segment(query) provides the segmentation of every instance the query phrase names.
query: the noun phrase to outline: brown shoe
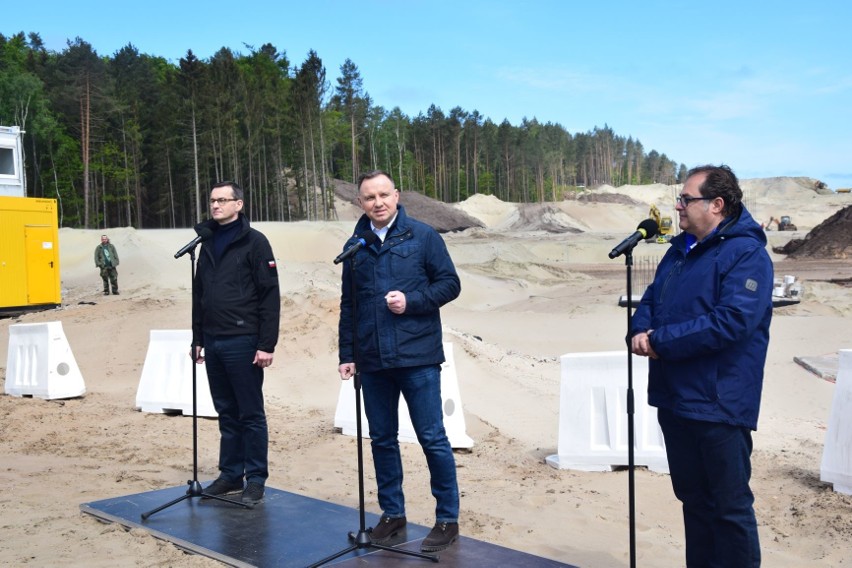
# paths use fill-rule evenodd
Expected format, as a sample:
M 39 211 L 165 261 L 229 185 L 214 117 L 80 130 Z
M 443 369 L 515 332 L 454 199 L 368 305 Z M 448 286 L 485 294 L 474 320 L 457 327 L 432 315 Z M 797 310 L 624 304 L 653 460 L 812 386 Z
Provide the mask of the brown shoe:
M 421 552 L 435 552 L 443 550 L 447 548 L 457 540 L 459 535 L 459 528 L 458 523 L 439 523 L 435 524 L 433 528 L 427 536 L 422 542 L 421 547 Z
M 401 517 L 393 518 L 383 515 L 375 527 L 371 529 L 370 537 L 372 542 L 378 544 L 382 544 L 388 541 L 407 525 L 407 521 L 405 517 Z

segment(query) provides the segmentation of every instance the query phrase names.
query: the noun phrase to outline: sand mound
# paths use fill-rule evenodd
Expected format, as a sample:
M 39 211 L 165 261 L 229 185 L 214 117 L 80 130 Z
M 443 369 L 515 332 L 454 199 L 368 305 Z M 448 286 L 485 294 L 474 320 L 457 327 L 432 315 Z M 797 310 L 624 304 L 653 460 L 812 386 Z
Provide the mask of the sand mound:
M 431 226 L 441 233 L 463 230 L 474 227 L 482 227 L 483 224 L 463 211 L 454 207 L 453 205 L 444 203 L 412 191 L 400 191 L 400 202 L 406 209 L 409 215 Z M 355 184 L 350 183 L 339 180 L 334 180 L 336 197 L 344 203 L 347 207 L 336 206 L 339 220 L 356 219 L 362 214 L 357 201 L 357 189 Z M 341 209 L 346 209 L 342 213 Z

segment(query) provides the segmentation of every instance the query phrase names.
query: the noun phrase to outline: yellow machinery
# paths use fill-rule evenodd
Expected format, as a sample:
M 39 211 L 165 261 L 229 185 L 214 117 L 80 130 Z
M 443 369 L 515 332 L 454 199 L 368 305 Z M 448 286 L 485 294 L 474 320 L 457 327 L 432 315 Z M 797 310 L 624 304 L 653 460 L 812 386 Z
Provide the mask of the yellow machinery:
M 659 230 L 656 240 L 657 243 L 664 244 L 671 240 L 673 233 L 673 222 L 671 216 L 662 216 L 656 205 L 651 205 L 649 216 L 658 224 Z
M 52 199 L 0 196 L 0 313 L 15 313 L 59 307 L 61 303 L 57 201 Z

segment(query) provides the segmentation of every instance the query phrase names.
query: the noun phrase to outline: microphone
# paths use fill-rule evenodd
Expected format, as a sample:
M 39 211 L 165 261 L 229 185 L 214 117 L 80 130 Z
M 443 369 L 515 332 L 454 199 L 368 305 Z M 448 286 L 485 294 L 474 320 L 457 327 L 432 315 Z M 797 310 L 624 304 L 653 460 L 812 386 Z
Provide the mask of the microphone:
M 358 241 L 339 255 L 333 260 L 334 264 L 338 264 L 343 261 L 352 256 L 363 247 L 368 246 L 375 242 L 379 238 L 371 229 L 363 232 L 358 238 Z
M 659 230 L 657 222 L 652 219 L 646 219 L 640 223 L 635 232 L 624 240 L 609 253 L 609 258 L 613 259 L 632 249 L 642 240 L 656 236 Z
M 211 229 L 205 226 L 197 226 L 195 229 L 198 236 L 178 251 L 173 257 L 177 259 L 195 248 L 198 244 L 211 238 L 214 233 Z

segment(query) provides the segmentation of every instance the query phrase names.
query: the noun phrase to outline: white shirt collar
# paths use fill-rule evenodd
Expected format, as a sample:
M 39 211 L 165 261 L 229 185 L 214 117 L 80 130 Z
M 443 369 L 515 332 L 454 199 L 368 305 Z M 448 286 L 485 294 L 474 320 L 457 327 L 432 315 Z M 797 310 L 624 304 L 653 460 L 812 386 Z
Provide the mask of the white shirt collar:
M 398 211 L 386 226 L 382 228 L 376 228 L 372 221 L 370 222 L 371 228 L 381 241 L 383 243 L 385 239 L 389 229 L 393 225 L 398 215 Z

